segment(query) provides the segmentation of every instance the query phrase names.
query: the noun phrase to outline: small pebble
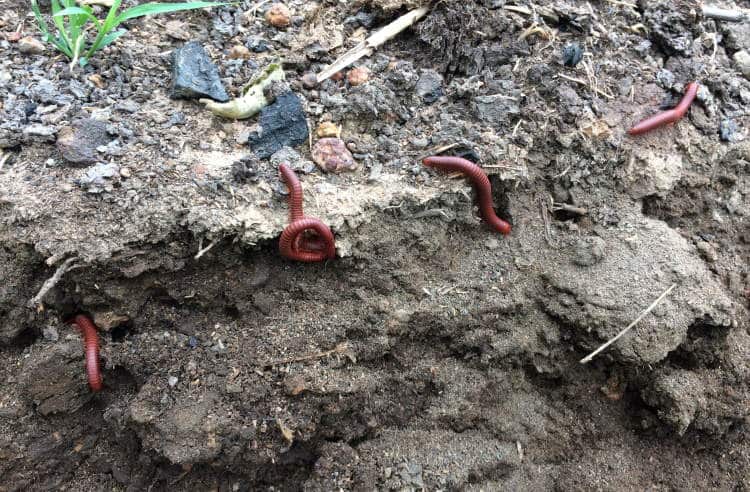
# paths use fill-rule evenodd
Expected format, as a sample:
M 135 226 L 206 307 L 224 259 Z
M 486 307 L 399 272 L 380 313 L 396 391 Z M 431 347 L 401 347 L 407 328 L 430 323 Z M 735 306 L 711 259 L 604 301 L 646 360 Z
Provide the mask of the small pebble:
M 718 259 L 718 255 L 716 251 L 713 246 L 709 243 L 705 241 L 698 241 L 696 246 L 701 255 L 706 261 L 710 263 L 714 263 Z
M 126 179 L 131 177 L 132 174 L 131 173 L 130 169 L 126 167 L 124 167 L 120 169 L 120 173 L 121 177 Z
M 574 67 L 582 60 L 583 56 L 583 50 L 578 43 L 569 43 L 564 47 L 562 55 L 562 61 L 565 66 Z
M 199 343 L 196 337 L 194 336 L 190 336 L 188 340 L 188 345 L 192 348 L 193 348 L 197 347 Z
M 319 138 L 332 137 L 340 137 L 341 129 L 335 123 L 328 121 L 324 121 L 318 125 L 316 133 Z
M 301 81 L 304 88 L 308 89 L 312 89 L 318 85 L 316 73 L 308 72 L 302 76 Z
M 314 146 L 312 150 L 312 157 L 316 164 L 323 170 L 327 172 L 333 172 L 350 171 L 356 169 L 356 164 L 351 153 L 347 148 L 344 142 L 339 138 L 321 138 Z
M 370 70 L 365 67 L 356 67 L 349 71 L 347 77 L 348 82 L 353 86 L 357 86 L 361 85 L 365 83 L 369 80 L 370 76 Z
M 499 248 L 500 244 L 500 242 L 495 238 L 490 238 L 485 241 L 485 245 L 488 249 L 493 250 Z
M 265 15 L 266 21 L 271 25 L 278 28 L 288 27 L 291 23 L 291 15 L 288 7 L 282 3 L 274 3 L 268 10 Z
M 233 59 L 243 59 L 245 60 L 251 58 L 250 50 L 246 47 L 242 45 L 234 45 L 230 50 L 228 54 L 228 58 Z
M 750 79 L 750 53 L 745 50 L 740 50 L 733 54 L 733 59 L 737 67 L 740 71 L 746 78 Z
M 720 122 L 719 130 L 721 141 L 732 142 L 737 141 L 737 135 L 738 129 L 737 125 L 733 120 L 729 119 L 725 119 Z
M 96 86 L 97 88 L 102 89 L 106 87 L 106 85 L 100 74 L 94 74 L 88 75 L 88 80 Z
M 23 38 L 18 41 L 18 48 L 21 53 L 26 54 L 42 54 L 45 50 L 45 46 L 38 40 L 32 37 L 28 36 Z
M 174 376 L 170 376 L 168 379 L 168 385 L 171 387 L 175 387 L 178 382 L 178 378 Z
M 185 22 L 177 20 L 170 20 L 165 23 L 165 34 L 170 37 L 178 40 L 187 41 L 191 39 L 191 35 L 188 24 Z
M 43 336 L 45 340 L 53 341 L 57 341 L 59 338 L 59 334 L 57 328 L 53 326 L 48 326 L 44 328 L 43 329 Z

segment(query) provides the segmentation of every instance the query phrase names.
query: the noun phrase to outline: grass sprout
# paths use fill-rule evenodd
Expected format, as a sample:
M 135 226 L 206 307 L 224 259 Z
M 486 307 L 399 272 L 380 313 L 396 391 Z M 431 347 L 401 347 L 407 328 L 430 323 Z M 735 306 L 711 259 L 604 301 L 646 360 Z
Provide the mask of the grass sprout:
M 76 5 L 76 0 L 51 0 L 51 16 L 54 27 L 52 33 L 41 13 L 37 0 L 31 0 L 31 7 L 43 38 L 71 60 L 71 70 L 77 62 L 80 66 L 85 66 L 94 53 L 110 44 L 128 31 L 118 28 L 123 22 L 138 17 L 226 5 L 228 3 L 199 1 L 180 3 L 147 3 L 129 8 L 119 12 L 122 0 L 114 0 L 104 20 L 97 18 L 92 7 L 88 5 Z M 88 43 L 89 36 L 94 38 Z

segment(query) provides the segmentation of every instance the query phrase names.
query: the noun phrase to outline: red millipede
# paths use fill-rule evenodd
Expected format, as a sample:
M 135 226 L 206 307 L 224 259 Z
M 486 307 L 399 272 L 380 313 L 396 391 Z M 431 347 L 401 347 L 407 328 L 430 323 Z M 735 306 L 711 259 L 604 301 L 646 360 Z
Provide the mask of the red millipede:
M 98 333 L 96 327 L 89 317 L 85 315 L 80 314 L 75 316 L 71 323 L 77 326 L 83 338 L 83 342 L 85 354 L 85 365 L 89 386 L 93 392 L 99 392 L 102 388 L 102 377 L 99 364 L 99 342 Z
M 301 184 L 298 178 L 292 169 L 287 164 L 283 163 L 278 166 L 283 180 L 287 186 L 289 193 L 289 211 L 290 223 L 302 218 L 303 216 L 303 193 Z
M 303 211 L 303 194 L 301 184 L 293 170 L 287 165 L 282 163 L 279 168 L 283 180 L 289 191 L 290 223 L 283 231 L 280 239 L 279 248 L 282 256 L 298 261 L 309 262 L 317 262 L 335 258 L 335 239 L 329 227 L 323 223 L 320 219 L 305 217 Z M 317 232 L 317 237 L 307 237 L 308 232 Z
M 330 228 L 319 219 L 304 217 L 293 222 L 286 227 L 280 236 L 279 249 L 282 256 L 295 260 L 305 262 L 317 262 L 335 258 L 335 240 Z M 317 232 L 322 242 L 323 249 L 319 251 L 311 251 L 293 247 L 298 237 L 305 231 L 311 229 Z
M 679 121 L 686 114 L 697 94 L 699 87 L 698 82 L 692 82 L 687 85 L 685 93 L 677 106 L 672 109 L 661 112 L 642 121 L 631 128 L 628 132 L 631 135 L 639 135 L 661 126 Z
M 423 164 L 428 167 L 434 167 L 446 171 L 456 171 L 461 173 L 471 180 L 477 194 L 477 199 L 482 217 L 492 228 L 504 235 L 510 234 L 511 230 L 511 225 L 504 220 L 497 217 L 493 206 L 490 181 L 484 171 L 477 165 L 463 158 L 447 156 L 435 156 L 422 159 Z

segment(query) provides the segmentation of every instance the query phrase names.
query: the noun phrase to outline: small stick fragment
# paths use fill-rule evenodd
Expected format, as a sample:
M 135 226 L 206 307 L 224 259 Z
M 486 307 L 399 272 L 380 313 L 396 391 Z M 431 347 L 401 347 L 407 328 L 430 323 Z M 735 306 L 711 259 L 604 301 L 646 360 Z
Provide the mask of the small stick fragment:
M 415 23 L 429 12 L 429 7 L 423 7 L 411 11 L 401 16 L 389 24 L 376 31 L 366 39 L 340 57 L 317 75 L 317 82 L 320 83 L 363 57 L 371 55 L 375 49 Z
M 563 211 L 575 214 L 575 215 L 584 216 L 588 214 L 587 208 L 579 207 L 565 203 L 553 203 L 553 211 Z
M 702 13 L 704 17 L 729 22 L 739 22 L 747 20 L 748 17 L 746 13 L 741 11 L 721 8 L 714 6 L 704 6 L 702 8 Z
M 263 365 L 268 366 L 274 366 L 287 364 L 291 363 L 302 362 L 324 358 L 334 354 L 346 354 L 349 350 L 349 346 L 347 342 L 341 342 L 332 349 L 307 355 L 272 361 Z
M 202 246 L 203 241 L 201 237 L 201 239 L 199 245 L 199 250 L 195 256 L 194 257 L 195 261 L 199 259 L 214 247 L 218 242 L 219 241 L 212 241 L 209 245 L 204 248 Z
M 583 80 L 568 76 L 564 74 L 558 74 L 560 77 L 570 81 L 575 82 L 582 85 L 590 88 L 597 93 L 609 99 L 613 99 L 613 96 L 597 88 L 591 87 L 589 83 Z
M 530 15 L 533 13 L 528 8 L 521 6 L 507 5 L 503 7 L 503 9 L 509 11 L 525 15 Z
M 46 280 L 43 284 L 36 296 L 27 303 L 27 307 L 32 308 L 36 307 L 40 305 L 44 297 L 62 278 L 65 273 L 80 266 L 73 263 L 79 258 L 73 257 L 67 259 L 61 264 L 53 275 L 53 276 Z
M 579 361 L 582 365 L 588 362 L 594 357 L 604 350 L 623 336 L 634 326 L 640 321 L 658 305 L 677 285 L 673 284 L 665 291 L 645 310 L 629 325 L 608 341 Z

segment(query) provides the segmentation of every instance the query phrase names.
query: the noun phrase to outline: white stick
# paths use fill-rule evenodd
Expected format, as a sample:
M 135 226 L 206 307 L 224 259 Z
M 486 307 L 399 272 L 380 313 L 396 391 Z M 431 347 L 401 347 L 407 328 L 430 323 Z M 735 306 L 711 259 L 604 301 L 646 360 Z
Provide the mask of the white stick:
M 80 266 L 73 263 L 79 258 L 75 257 L 70 257 L 61 264 L 53 275 L 53 276 L 46 280 L 43 284 L 36 296 L 29 301 L 26 305 L 30 308 L 40 305 L 44 297 L 62 278 L 65 273 Z
M 201 243 L 199 246 L 200 249 L 194 257 L 194 260 L 198 260 L 216 245 L 218 241 L 212 241 L 207 247 L 203 248 L 202 247 L 202 241 L 201 239 Z
M 344 68 L 350 65 L 361 58 L 372 54 L 376 48 L 391 39 L 404 30 L 412 25 L 427 14 L 429 7 L 422 7 L 411 11 L 403 15 L 394 21 L 375 32 L 366 39 L 350 50 L 345 53 L 330 65 L 321 71 L 317 76 L 318 83 L 322 82 Z
M 704 17 L 729 22 L 740 22 L 747 19 L 747 14 L 741 11 L 735 10 L 725 9 L 713 6 L 704 6 L 702 8 L 702 13 Z
M 580 360 L 581 365 L 589 362 L 594 357 L 604 350 L 623 336 L 634 326 L 640 321 L 658 305 L 677 285 L 673 284 L 665 291 L 644 311 L 628 326 L 611 339 L 587 356 Z

